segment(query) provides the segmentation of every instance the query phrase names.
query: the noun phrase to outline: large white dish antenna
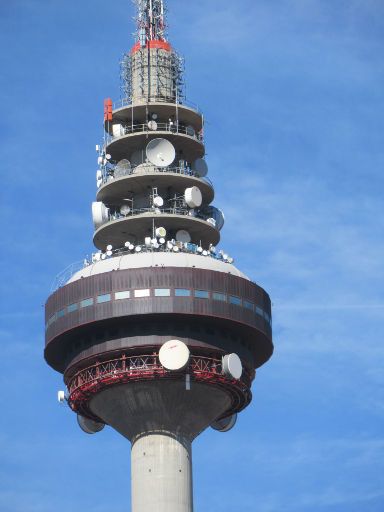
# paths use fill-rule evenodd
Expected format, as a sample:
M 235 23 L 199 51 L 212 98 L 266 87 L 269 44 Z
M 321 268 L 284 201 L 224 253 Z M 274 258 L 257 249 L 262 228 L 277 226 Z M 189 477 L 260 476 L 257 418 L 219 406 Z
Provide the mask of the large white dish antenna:
M 101 431 L 105 426 L 105 424 L 93 420 L 85 417 L 79 414 L 77 416 L 77 420 L 80 427 L 85 433 L 90 434 L 94 434 Z
M 166 229 L 163 227 L 157 227 L 155 231 L 156 236 L 159 237 L 164 238 L 166 235 Z
M 120 211 L 121 215 L 125 216 L 129 215 L 129 214 L 131 210 L 130 206 L 128 205 L 123 205 L 120 207 Z
M 200 158 L 196 160 L 195 160 L 192 165 L 192 169 L 196 174 L 198 177 L 202 177 L 206 176 L 208 172 L 208 168 L 207 164 L 205 160 L 201 158 Z
M 115 177 L 119 177 L 124 176 L 129 173 L 131 169 L 131 165 L 128 159 L 121 159 L 117 164 L 114 171 L 114 175 Z
M 145 160 L 144 155 L 144 151 L 142 150 L 137 150 L 133 152 L 130 159 L 131 163 L 132 166 L 135 167 L 142 164 L 144 161 Z
M 241 361 L 238 355 L 233 353 L 223 356 L 222 361 L 222 366 L 223 372 L 227 377 L 236 379 L 240 379 L 243 370 Z
M 154 165 L 158 167 L 166 167 L 170 165 L 174 160 L 176 155 L 175 149 L 171 142 L 163 138 L 156 138 L 149 142 L 146 148 L 146 155 L 149 161 Z
M 176 233 L 176 241 L 184 243 L 188 243 L 191 241 L 191 237 L 188 231 L 184 230 L 178 230 Z
M 164 201 L 162 197 L 160 196 L 155 196 L 153 199 L 153 205 L 159 208 L 163 206 L 164 205 Z
M 153 131 L 156 131 L 158 127 L 157 122 L 154 120 L 152 120 L 147 123 L 149 129 Z
M 211 428 L 220 432 L 227 432 L 232 429 L 235 425 L 237 420 L 237 415 L 236 413 L 228 417 L 217 420 L 211 424 Z
M 159 352 L 159 359 L 162 366 L 168 370 L 175 371 L 179 371 L 186 367 L 189 361 L 190 353 L 188 348 L 185 343 L 179 340 L 170 340 L 162 345 Z
M 92 215 L 93 221 L 95 228 L 97 228 L 109 219 L 109 209 L 101 202 L 93 202 L 92 205 Z
M 196 208 L 202 205 L 202 194 L 199 188 L 195 186 L 192 187 L 188 188 L 185 190 L 184 197 L 186 204 L 191 208 Z

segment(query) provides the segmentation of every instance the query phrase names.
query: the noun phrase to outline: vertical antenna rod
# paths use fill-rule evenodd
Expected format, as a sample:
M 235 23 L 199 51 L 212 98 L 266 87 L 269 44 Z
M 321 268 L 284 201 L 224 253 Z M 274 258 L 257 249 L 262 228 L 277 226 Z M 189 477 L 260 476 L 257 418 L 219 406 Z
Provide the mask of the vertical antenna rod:
M 166 26 L 163 0 L 135 0 L 137 8 L 137 39 L 140 43 L 142 47 L 146 45 L 148 41 L 158 40 L 162 41 L 166 41 L 165 32 Z

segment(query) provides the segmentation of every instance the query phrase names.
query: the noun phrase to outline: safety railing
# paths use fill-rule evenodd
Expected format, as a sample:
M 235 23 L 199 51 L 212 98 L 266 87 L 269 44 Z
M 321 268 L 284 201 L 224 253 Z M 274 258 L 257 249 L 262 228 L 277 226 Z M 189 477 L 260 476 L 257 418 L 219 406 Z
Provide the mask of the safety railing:
M 156 167 L 150 164 L 146 165 L 142 164 L 137 166 L 132 167 L 129 165 L 124 166 L 112 165 L 102 171 L 102 184 L 108 183 L 117 178 L 133 175 L 142 175 L 156 173 L 166 174 L 168 173 L 194 177 L 199 179 L 204 182 L 205 182 L 213 188 L 213 182 L 207 177 L 201 177 L 187 165 L 183 166 L 169 167 Z
M 118 100 L 113 103 L 113 111 L 125 107 L 129 107 L 133 108 L 142 106 L 146 103 L 163 103 L 174 104 L 175 107 L 179 106 L 188 108 L 200 113 L 199 106 L 195 103 L 188 100 L 184 99 L 178 101 L 167 98 L 159 98 L 149 99 L 149 101 L 147 97 L 140 97 L 142 98 L 135 97 L 135 102 L 133 102 L 128 98 Z
M 119 129 L 115 128 L 115 132 L 108 135 L 107 144 L 118 138 L 128 135 L 138 133 L 155 133 L 156 131 L 165 132 L 170 132 L 170 133 L 186 135 L 202 143 L 203 143 L 203 131 L 196 132 L 192 127 L 176 122 L 160 123 L 161 122 L 151 125 L 147 123 L 143 124 L 121 124 Z

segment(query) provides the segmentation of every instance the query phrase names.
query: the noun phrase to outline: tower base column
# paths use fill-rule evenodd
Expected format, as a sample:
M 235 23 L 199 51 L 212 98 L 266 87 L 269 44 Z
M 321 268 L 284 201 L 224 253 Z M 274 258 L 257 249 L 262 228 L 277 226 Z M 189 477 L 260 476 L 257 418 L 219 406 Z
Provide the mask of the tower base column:
M 168 433 L 148 433 L 137 439 L 132 445 L 131 458 L 132 490 L 132 512 L 193 512 L 192 469 L 191 442 L 179 436 Z

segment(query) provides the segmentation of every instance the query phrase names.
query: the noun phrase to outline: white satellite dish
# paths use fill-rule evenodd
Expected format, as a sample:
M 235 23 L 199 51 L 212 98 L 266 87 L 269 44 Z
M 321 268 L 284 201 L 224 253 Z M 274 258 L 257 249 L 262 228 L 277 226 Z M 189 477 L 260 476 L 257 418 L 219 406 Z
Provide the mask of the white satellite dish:
M 130 206 L 128 205 L 123 205 L 120 207 L 120 211 L 121 215 L 125 216 L 129 215 L 129 214 L 131 210 Z
M 100 422 L 95 421 L 89 418 L 87 418 L 79 414 L 77 416 L 77 420 L 80 427 L 84 432 L 90 434 L 94 434 L 101 431 L 105 426 L 105 424 Z
M 176 233 L 176 241 L 184 243 L 188 243 L 191 241 L 191 237 L 188 231 L 184 230 L 178 230 Z
M 161 237 L 160 239 L 159 237 L 159 244 L 161 245 L 165 244 L 165 238 Z
M 106 253 L 107 256 L 110 257 L 111 257 L 113 253 L 112 250 L 108 250 Z
M 192 165 L 192 169 L 196 174 L 198 177 L 202 177 L 206 176 L 208 172 L 208 168 L 207 164 L 205 160 L 201 158 L 200 158 L 196 160 L 195 160 Z
M 181 370 L 186 367 L 189 361 L 190 352 L 186 344 L 179 340 L 170 340 L 163 344 L 159 351 L 159 360 L 161 364 L 165 369 L 173 371 L 177 371 Z
M 106 249 L 107 251 L 111 251 L 113 248 L 114 247 L 110 244 L 108 245 L 107 245 Z
M 132 244 L 131 243 L 128 247 L 130 251 L 133 251 L 135 248 L 136 247 Z
M 149 130 L 156 131 L 158 127 L 157 122 L 154 120 L 152 120 L 147 123 Z
M 132 153 L 130 160 L 133 167 L 136 167 L 144 162 L 144 151 L 142 150 L 137 150 Z
M 158 114 L 156 113 L 152 113 L 151 116 L 152 119 L 155 120 L 158 118 Z
M 97 228 L 109 219 L 109 208 L 108 208 L 101 202 L 93 202 L 92 205 L 92 215 L 93 221 L 95 228 Z
M 151 246 L 151 237 L 145 237 L 144 242 L 147 247 Z
M 171 241 L 167 241 L 167 245 L 166 243 L 168 249 L 172 250 L 173 246 L 173 243 Z
M 235 413 L 228 417 L 219 419 L 215 421 L 211 424 L 211 428 L 220 432 L 227 432 L 232 429 L 235 425 L 237 420 L 237 414 Z
M 156 236 L 159 237 L 164 238 L 166 235 L 166 229 L 163 227 L 157 227 L 155 231 Z
M 179 252 L 179 247 L 175 245 L 172 249 L 174 250 L 172 251 L 176 253 Z
M 108 161 L 109 160 L 112 158 L 110 154 L 106 154 L 105 157 Z
M 139 251 L 140 253 L 142 249 L 141 246 L 137 246 L 136 245 L 135 250 L 138 254 Z
M 199 188 L 195 186 L 192 187 L 188 188 L 185 190 L 184 197 L 186 204 L 191 208 L 196 208 L 202 205 L 202 194 Z
M 114 175 L 115 177 L 119 177 L 124 176 L 129 173 L 131 169 L 131 165 L 128 159 L 123 159 L 119 161 L 115 167 L 114 171 Z
M 164 205 L 164 201 L 162 197 L 160 196 L 155 196 L 153 199 L 153 204 L 154 206 L 159 208 L 163 206 Z
M 175 149 L 171 142 L 163 138 L 156 138 L 149 142 L 146 148 L 146 155 L 149 161 L 154 165 L 158 167 L 166 167 L 170 165 L 174 160 L 176 154 Z
M 222 361 L 222 366 L 223 372 L 227 377 L 235 379 L 240 379 L 243 370 L 241 361 L 238 355 L 233 353 L 223 356 Z

